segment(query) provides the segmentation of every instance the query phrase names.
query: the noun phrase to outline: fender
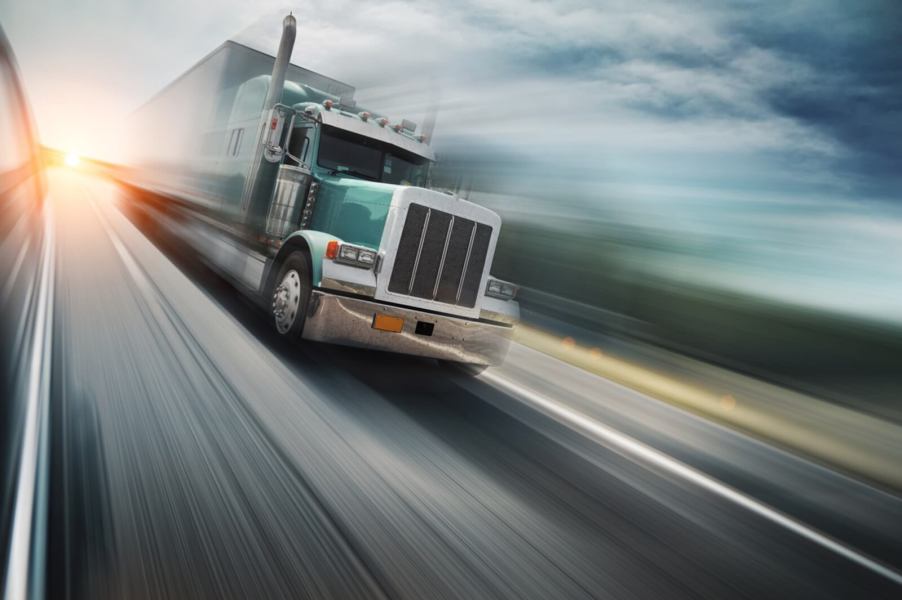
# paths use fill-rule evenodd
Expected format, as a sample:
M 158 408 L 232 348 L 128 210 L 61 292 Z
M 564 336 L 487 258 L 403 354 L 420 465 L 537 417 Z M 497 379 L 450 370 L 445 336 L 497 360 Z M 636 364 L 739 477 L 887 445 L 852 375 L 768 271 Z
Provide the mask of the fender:
M 326 247 L 329 241 L 336 240 L 341 244 L 342 240 L 334 235 L 319 231 L 309 230 L 299 230 L 292 233 L 285 238 L 270 268 L 271 273 L 293 251 L 301 248 L 307 251 L 310 261 L 311 284 L 314 288 L 319 286 L 322 278 L 322 268 Z M 269 273 L 266 278 L 269 279 Z

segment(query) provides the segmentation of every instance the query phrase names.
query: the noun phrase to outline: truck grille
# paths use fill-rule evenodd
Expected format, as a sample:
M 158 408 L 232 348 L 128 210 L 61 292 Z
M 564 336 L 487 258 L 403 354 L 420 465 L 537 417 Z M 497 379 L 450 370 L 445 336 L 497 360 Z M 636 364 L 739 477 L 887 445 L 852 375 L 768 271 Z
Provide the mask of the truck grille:
M 400 240 L 388 288 L 390 292 L 471 308 L 475 306 L 492 232 L 491 226 L 421 205 L 412 203 L 409 207 Z

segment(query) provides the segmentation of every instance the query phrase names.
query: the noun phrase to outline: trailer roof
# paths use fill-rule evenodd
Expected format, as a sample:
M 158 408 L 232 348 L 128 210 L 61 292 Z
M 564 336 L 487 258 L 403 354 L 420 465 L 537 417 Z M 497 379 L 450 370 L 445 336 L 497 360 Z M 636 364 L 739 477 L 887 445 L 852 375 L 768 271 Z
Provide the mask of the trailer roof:
M 348 96 L 352 97 L 356 89 L 351 85 L 289 62 L 289 72 L 286 78 L 297 83 L 309 86 L 337 97 Z M 226 40 L 191 66 L 154 94 L 145 102 L 140 105 L 138 109 L 150 103 L 213 58 L 230 48 L 243 52 L 256 54 L 274 61 L 273 55 L 240 42 L 232 40 Z
M 353 96 L 355 88 L 351 85 L 331 77 L 326 76 L 314 71 L 291 62 L 289 64 L 290 69 L 285 79 L 293 80 L 298 83 L 308 85 L 319 90 L 338 96 Z M 227 40 L 222 46 L 231 44 L 245 50 L 257 53 L 267 57 L 274 61 L 275 57 L 271 54 L 243 43 L 232 40 Z M 293 78 L 291 71 L 295 71 Z M 300 79 L 297 75 L 301 75 Z

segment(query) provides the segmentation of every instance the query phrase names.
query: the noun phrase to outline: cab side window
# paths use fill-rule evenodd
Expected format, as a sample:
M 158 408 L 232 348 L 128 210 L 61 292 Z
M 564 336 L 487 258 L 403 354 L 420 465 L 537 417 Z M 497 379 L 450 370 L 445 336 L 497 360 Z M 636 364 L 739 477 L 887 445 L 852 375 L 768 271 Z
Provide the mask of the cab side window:
M 298 166 L 302 163 L 309 164 L 308 156 L 310 141 L 310 135 L 313 129 L 309 127 L 296 127 L 292 133 L 289 143 L 288 152 L 289 156 L 286 157 L 285 163 L 292 166 Z

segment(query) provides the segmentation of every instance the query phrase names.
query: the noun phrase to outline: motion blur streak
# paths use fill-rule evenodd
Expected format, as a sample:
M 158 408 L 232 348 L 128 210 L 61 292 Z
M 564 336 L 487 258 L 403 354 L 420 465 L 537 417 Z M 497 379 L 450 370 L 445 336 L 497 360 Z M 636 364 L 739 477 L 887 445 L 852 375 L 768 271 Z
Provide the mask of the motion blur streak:
M 3 567 L 0 582 L 5 600 L 43 597 L 46 526 L 48 444 L 48 420 L 51 323 L 53 316 L 54 247 L 50 214 L 44 210 L 44 183 L 31 115 L 19 79 L 15 60 L 4 33 L 0 28 L 0 271 L 3 281 L 0 291 L 0 563 Z
M 46 209 L 44 243 L 40 266 L 39 286 L 35 294 L 35 302 L 31 352 L 27 364 L 28 378 L 23 438 L 20 450 L 8 565 L 6 571 L 5 600 L 16 600 L 28 597 L 39 598 L 43 596 L 46 522 L 48 476 L 50 367 L 52 336 L 54 269 L 54 251 L 52 213 Z
M 85 171 L 51 171 L 58 252 L 53 371 L 53 435 L 48 596 L 75 598 L 170 597 L 429 598 L 893 597 L 899 590 L 893 582 L 698 485 L 642 465 L 546 415 L 518 393 L 491 385 L 498 380 L 513 381 L 641 444 L 821 532 L 897 567 L 902 556 L 902 504 L 899 499 L 515 344 L 506 364 L 480 379 L 451 377 L 425 360 L 313 344 L 287 345 L 272 334 L 262 316 L 182 247 L 135 193 Z
M 10 46 L 0 30 L 0 592 L 0 600 L 208 598 L 577 599 L 902 598 L 902 181 L 902 2 L 830 0 L 750 3 L 595 0 L 298 1 L 288 16 L 271 0 L 71 2 L 0 1 L 0 17 L 19 54 L 44 137 L 40 148 Z
M 796 533 L 897 583 L 902 585 L 902 575 L 890 568 L 785 515 L 764 504 L 754 500 L 678 461 L 606 426 L 514 382 L 490 373 L 484 376 L 490 382 L 535 405 L 541 410 L 589 435 L 618 452 L 661 469 L 702 487 Z

